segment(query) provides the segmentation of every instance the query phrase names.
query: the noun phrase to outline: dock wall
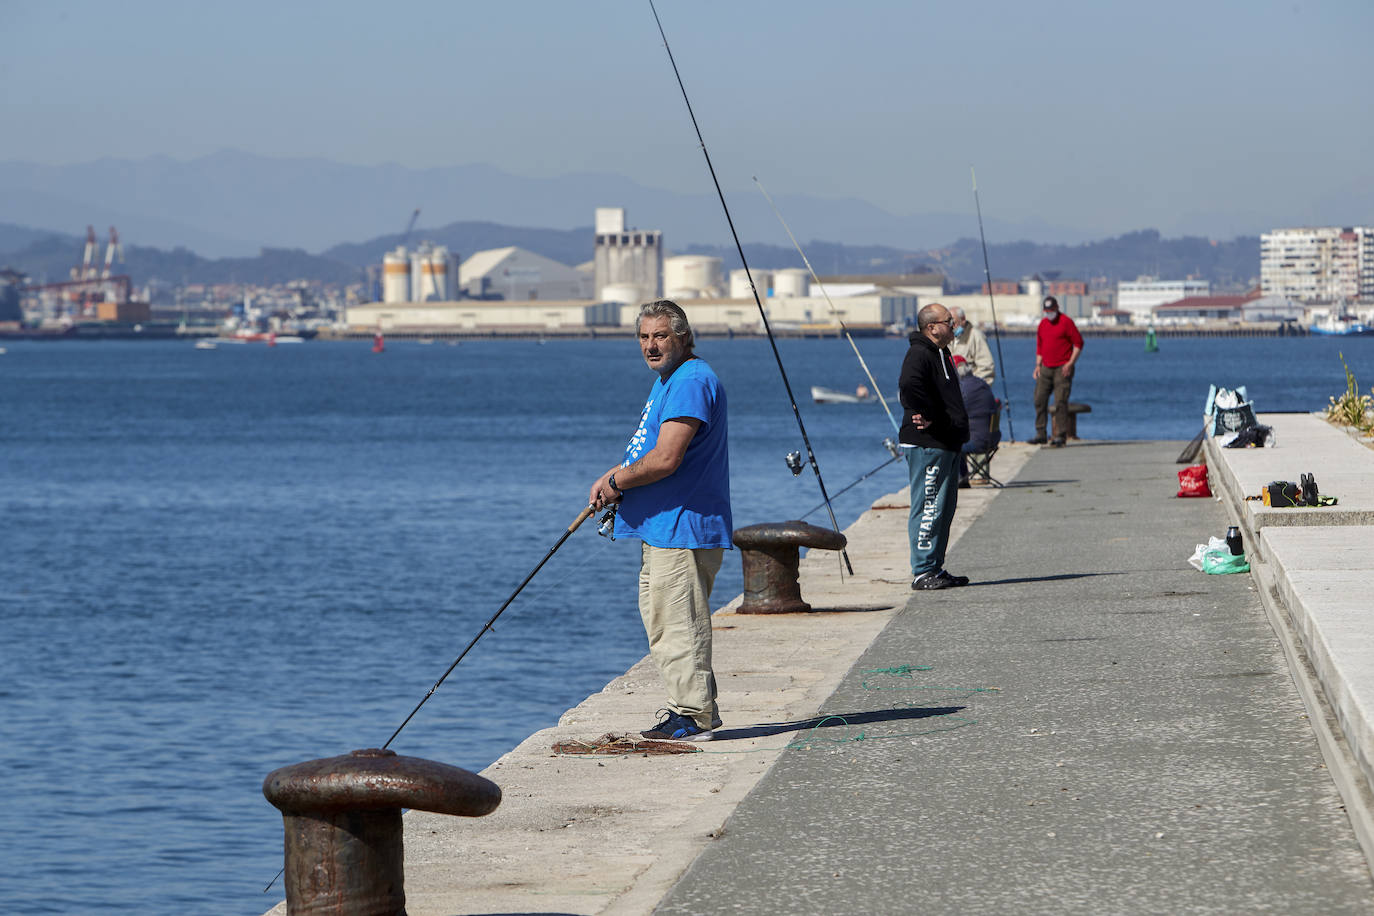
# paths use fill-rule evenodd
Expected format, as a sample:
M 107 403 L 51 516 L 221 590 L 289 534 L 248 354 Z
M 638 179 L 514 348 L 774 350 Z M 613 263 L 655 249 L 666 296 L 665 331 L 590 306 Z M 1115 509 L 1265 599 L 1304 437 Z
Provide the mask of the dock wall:
M 1224 449 L 1229 436 L 1209 437 L 1204 446 L 1212 488 L 1242 532 L 1257 589 L 1283 646 L 1329 766 L 1366 855 L 1374 860 L 1374 671 L 1374 443 L 1351 430 L 1332 425 L 1319 414 L 1263 414 L 1257 419 L 1274 430 L 1274 448 Z M 1317 508 L 1269 508 L 1256 498 L 1270 481 L 1298 481 L 1303 473 L 1312 473 L 1322 494 L 1337 497 L 1337 505 Z

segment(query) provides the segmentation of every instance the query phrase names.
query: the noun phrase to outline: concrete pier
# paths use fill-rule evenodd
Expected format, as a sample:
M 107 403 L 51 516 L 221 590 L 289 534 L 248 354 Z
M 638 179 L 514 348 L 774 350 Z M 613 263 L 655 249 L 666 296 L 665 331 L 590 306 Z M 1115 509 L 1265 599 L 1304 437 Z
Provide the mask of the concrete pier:
M 974 580 L 967 588 L 915 594 L 909 590 L 904 490 L 879 501 L 846 532 L 856 576 L 843 576 L 833 553 L 803 557 L 800 584 L 812 614 L 740 616 L 727 604 L 714 619 L 723 726 L 698 752 L 675 756 L 555 757 L 554 742 L 643 729 L 661 703 L 662 687 L 647 659 L 482 772 L 505 793 L 502 808 L 479 822 L 406 815 L 406 885 L 411 916 L 471 913 L 1129 913 L 1374 913 L 1374 891 L 1364 848 L 1369 831 L 1367 760 L 1374 759 L 1374 626 L 1362 620 L 1374 551 L 1374 522 L 1359 522 L 1360 494 L 1374 495 L 1374 452 L 1306 415 L 1273 419 L 1279 448 L 1241 451 L 1207 447 L 1217 499 L 1176 499 L 1179 442 L 1077 443 L 1061 450 L 1004 445 L 994 469 L 1006 490 L 963 490 L 948 567 Z M 1282 525 L 1238 498 L 1258 479 L 1294 479 L 1309 471 L 1351 514 L 1302 509 L 1314 522 Z M 1242 518 L 1255 575 L 1207 576 L 1186 564 L 1195 544 L 1219 535 Z M 1363 461 L 1368 477 L 1345 479 L 1351 461 Z

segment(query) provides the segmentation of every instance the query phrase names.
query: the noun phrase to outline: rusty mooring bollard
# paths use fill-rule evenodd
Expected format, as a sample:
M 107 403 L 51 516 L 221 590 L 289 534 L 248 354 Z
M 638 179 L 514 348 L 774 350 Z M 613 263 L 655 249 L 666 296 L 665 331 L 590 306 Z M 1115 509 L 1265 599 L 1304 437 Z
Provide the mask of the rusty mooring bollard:
M 798 580 L 800 546 L 840 551 L 847 545 L 846 537 L 838 532 L 799 521 L 789 521 L 780 523 L 765 523 L 734 530 L 733 542 L 741 551 L 744 586 L 743 601 L 737 612 L 743 614 L 810 612 L 810 605 L 802 600 Z
M 332 916 L 405 916 L 402 808 L 471 817 L 486 815 L 499 806 L 502 792 L 496 784 L 467 770 L 423 759 L 397 755 L 393 750 L 373 749 L 356 750 L 346 755 L 303 762 L 275 770 L 264 779 L 263 794 L 283 814 L 285 835 L 285 888 L 288 914 L 328 914 Z

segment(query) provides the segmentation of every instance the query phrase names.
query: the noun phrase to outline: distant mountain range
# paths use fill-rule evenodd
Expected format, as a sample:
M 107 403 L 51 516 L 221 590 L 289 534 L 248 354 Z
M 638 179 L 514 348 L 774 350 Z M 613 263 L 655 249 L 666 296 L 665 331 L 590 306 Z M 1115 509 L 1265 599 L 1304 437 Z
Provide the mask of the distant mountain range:
M 548 178 L 516 177 L 488 164 L 412 170 L 398 165 L 359 166 L 318 159 L 280 159 L 227 150 L 184 162 L 164 157 L 129 160 L 107 158 L 69 165 L 45 165 L 19 161 L 0 162 L 0 222 L 80 235 L 86 225 L 117 226 L 126 244 L 172 249 L 180 246 L 213 258 L 253 256 L 263 247 L 322 251 L 339 244 L 402 230 L 415 207 L 421 208 L 420 230 L 432 233 L 457 221 L 573 229 L 591 224 L 595 207 L 624 207 L 632 225 L 663 231 L 666 247 L 680 251 L 692 244 L 711 244 L 730 240 L 717 200 L 706 183 L 699 194 L 682 194 L 651 188 L 612 174 L 577 174 Z M 883 245 L 913 250 L 938 246 L 976 230 L 974 212 L 895 215 L 862 200 L 777 194 L 777 203 L 801 238 L 821 238 L 852 245 Z M 743 239 L 786 244 L 786 237 L 760 194 L 734 191 L 725 189 Z M 989 238 L 1068 242 L 1086 241 L 1088 234 L 1042 222 L 1009 222 L 988 214 Z
M 62 279 L 80 258 L 85 225 L 95 225 L 103 244 L 106 226 L 117 226 L 125 246 L 128 272 L 138 281 L 271 283 L 297 279 L 348 283 L 402 239 L 402 231 L 417 205 L 422 213 L 410 241 L 432 240 L 464 255 L 487 248 L 517 245 L 570 265 L 592 258 L 591 220 L 596 206 L 625 207 L 631 225 L 662 230 L 668 252 L 717 254 L 729 268 L 739 264 L 715 196 L 681 194 L 649 188 L 607 173 L 540 179 L 513 176 L 487 164 L 416 170 L 396 165 L 356 166 L 319 159 L 276 159 L 227 150 L 186 162 L 158 156 L 140 160 L 105 159 L 62 166 L 0 161 L 0 265 L 9 263 L 37 279 Z M 964 284 L 983 280 L 982 260 L 973 213 L 897 216 L 861 200 L 780 195 L 777 204 L 803 239 L 810 259 L 821 274 L 898 272 L 933 268 Z M 1225 243 L 1196 238 L 1165 240 L 1150 229 L 1096 242 L 1069 228 L 1041 223 L 1016 223 L 987 218 L 987 234 L 994 241 L 989 250 L 994 276 L 1012 278 L 1052 270 L 1074 277 L 1201 276 L 1224 288 L 1243 285 L 1258 274 L 1258 239 L 1246 236 Z M 726 193 L 752 266 L 773 268 L 803 265 L 760 195 Z
M 1193 276 L 1209 280 L 1215 289 L 1239 289 L 1257 283 L 1260 239 L 1249 235 L 1223 243 L 1200 238 L 1163 239 L 1155 230 L 1143 230 L 1104 240 L 1073 245 L 1020 242 L 989 245 L 989 259 L 994 277 L 1016 279 L 1038 273 L 1082 279 L 1104 277 L 1112 281 L 1148 274 L 1171 279 Z M 138 285 L 156 279 L 168 283 L 235 283 L 270 284 L 301 280 L 343 284 L 361 280 L 365 266 L 380 263 L 382 255 L 403 240 L 399 232 L 361 242 L 336 245 L 316 256 L 299 249 L 263 249 L 254 257 L 207 258 L 183 248 L 168 250 L 138 245 L 125 246 L 125 264 L 117 272 L 130 274 Z M 820 274 L 864 274 L 938 271 L 961 286 L 980 284 L 984 277 L 981 245 L 976 238 L 963 238 L 941 249 L 907 250 L 886 246 L 814 242 L 804 246 L 813 265 Z M 462 254 L 514 244 L 571 266 L 592 258 L 592 227 L 567 230 L 504 226 L 485 222 L 461 222 L 415 234 L 411 240 L 431 240 Z M 38 282 L 64 280 L 83 254 L 84 237 L 0 223 L 0 266 L 14 266 Z M 762 243 L 744 245 L 751 267 L 772 269 L 805 266 L 794 248 Z M 690 245 L 682 253 L 717 255 L 727 271 L 741 265 L 735 247 Z

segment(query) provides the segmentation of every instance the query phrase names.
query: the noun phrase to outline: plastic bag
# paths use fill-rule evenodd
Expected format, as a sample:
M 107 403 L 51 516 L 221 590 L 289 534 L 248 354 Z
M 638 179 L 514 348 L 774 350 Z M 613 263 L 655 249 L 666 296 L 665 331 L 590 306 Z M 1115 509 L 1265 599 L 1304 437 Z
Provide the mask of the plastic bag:
M 1217 407 L 1213 420 L 1212 429 L 1212 435 L 1217 436 L 1240 431 L 1246 427 L 1257 425 L 1257 420 L 1252 403 L 1247 402 L 1235 407 Z
M 1245 573 L 1250 571 L 1250 565 L 1243 555 L 1232 555 L 1228 549 L 1220 553 L 1209 551 L 1204 555 L 1202 571 L 1208 574 L 1222 574 Z
M 1227 574 L 1248 572 L 1251 568 L 1243 555 L 1233 555 L 1225 539 L 1212 536 L 1207 544 L 1198 544 L 1188 561 L 1194 568 L 1209 574 Z
M 1203 569 L 1203 559 L 1208 552 L 1224 549 L 1229 553 L 1229 549 L 1224 539 L 1212 536 L 1207 544 L 1197 544 L 1193 555 L 1188 559 L 1189 564 L 1200 571 Z
M 1257 423 L 1252 403 L 1249 399 L 1245 386 L 1239 386 L 1234 389 L 1221 388 L 1211 385 L 1204 409 L 1204 423 L 1209 435 L 1216 436 L 1237 432 L 1247 426 Z
M 1177 497 L 1209 497 L 1213 495 L 1208 484 L 1208 467 L 1204 464 L 1187 466 L 1177 472 L 1180 486 Z

